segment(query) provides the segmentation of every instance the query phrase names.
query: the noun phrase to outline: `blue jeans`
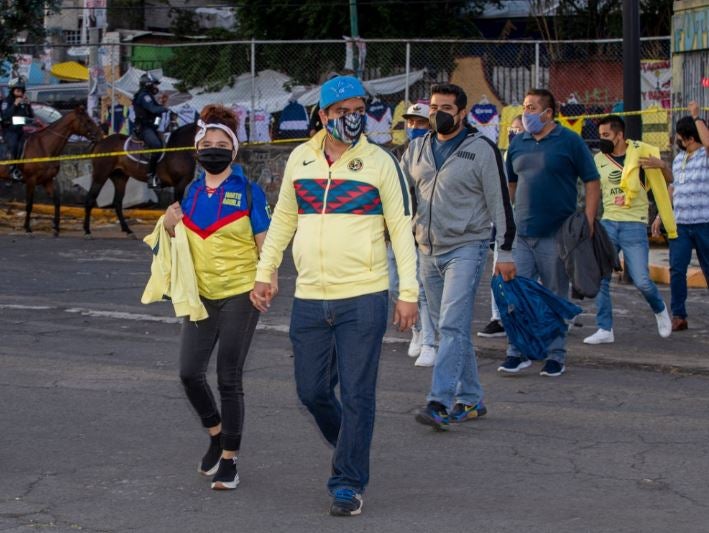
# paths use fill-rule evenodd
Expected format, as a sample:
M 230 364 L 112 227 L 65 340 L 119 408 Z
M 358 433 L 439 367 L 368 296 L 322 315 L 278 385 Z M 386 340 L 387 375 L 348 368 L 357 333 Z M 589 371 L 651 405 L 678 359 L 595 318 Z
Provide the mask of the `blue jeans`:
M 649 247 L 646 224 L 642 222 L 622 222 L 606 220 L 600 221 L 617 250 L 623 252 L 624 267 L 630 276 L 634 284 L 642 294 L 655 314 L 665 310 L 665 305 L 656 286 L 649 276 Z M 609 331 L 613 328 L 612 305 L 610 291 L 610 277 L 602 280 L 599 293 L 596 298 L 597 316 L 597 324 L 599 328 Z
M 294 351 L 295 378 L 298 397 L 313 416 L 325 439 L 335 448 L 332 464 L 332 475 L 328 482 L 328 488 L 333 495 L 337 489 L 346 487 L 362 492 L 369 481 L 369 459 L 375 414 L 375 391 L 381 346 L 387 323 L 387 291 L 340 300 L 308 300 L 295 298 L 291 315 L 290 336 Z M 333 391 L 339 379 L 341 404 Z
M 420 257 L 421 253 L 417 250 L 417 278 L 419 285 L 418 307 L 419 315 L 419 319 L 412 329 L 417 332 L 422 331 L 422 345 L 436 347 L 436 332 L 434 324 L 431 318 L 425 293 L 421 279 L 420 270 Z M 391 301 L 395 304 L 398 299 L 398 289 L 399 281 L 396 260 L 391 246 L 388 242 L 387 249 L 388 269 Z M 388 312 L 390 317 L 392 312 Z
M 687 270 L 691 259 L 692 249 L 696 250 L 697 257 L 705 278 L 709 283 L 709 222 L 699 224 L 677 224 L 678 238 L 669 240 L 670 258 L 671 310 L 673 316 L 686 318 L 687 314 L 685 304 L 687 296 Z
M 449 409 L 457 402 L 474 406 L 482 400 L 483 394 L 479 379 L 476 357 L 471 335 L 471 330 L 475 295 L 486 264 L 486 258 L 489 248 L 489 240 L 485 239 L 465 245 L 444 254 L 434 256 L 421 254 L 421 275 L 433 323 L 437 325 L 440 336 L 440 341 L 436 360 L 433 371 L 431 390 L 427 399 L 441 403 Z
M 517 275 L 532 279 L 539 279 L 542 285 L 550 290 L 561 298 L 568 299 L 569 291 L 569 280 L 559 255 L 558 247 L 555 236 L 537 238 L 517 236 L 513 257 L 516 264 Z M 550 343 L 547 349 L 547 358 L 563 364 L 566 357 L 566 332 L 564 331 Z M 512 357 L 527 358 L 522 351 L 512 344 L 508 344 L 507 355 Z

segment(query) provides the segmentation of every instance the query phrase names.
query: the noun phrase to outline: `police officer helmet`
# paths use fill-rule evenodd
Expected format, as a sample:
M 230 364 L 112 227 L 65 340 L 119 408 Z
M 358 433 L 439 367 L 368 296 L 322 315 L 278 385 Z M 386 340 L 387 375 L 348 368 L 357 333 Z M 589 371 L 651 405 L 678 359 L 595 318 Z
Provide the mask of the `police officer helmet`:
M 26 90 L 25 81 L 23 77 L 19 77 L 13 79 L 9 81 L 8 86 L 11 92 L 15 89 L 19 89 L 23 91 L 23 92 Z
M 160 84 L 160 82 L 152 73 L 147 72 L 142 74 L 139 81 L 141 89 L 142 88 L 154 87 Z

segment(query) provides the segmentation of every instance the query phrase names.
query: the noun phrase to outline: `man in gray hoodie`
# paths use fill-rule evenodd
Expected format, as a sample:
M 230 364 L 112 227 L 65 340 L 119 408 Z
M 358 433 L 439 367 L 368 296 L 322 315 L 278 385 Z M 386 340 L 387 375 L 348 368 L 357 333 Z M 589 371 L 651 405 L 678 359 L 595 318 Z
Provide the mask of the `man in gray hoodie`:
M 495 144 L 464 122 L 467 111 L 467 96 L 461 87 L 451 84 L 433 86 L 430 107 L 430 122 L 433 131 L 412 141 L 402 157 L 401 167 L 414 189 L 418 207 L 414 221 L 420 262 L 421 276 L 433 321 L 439 330 L 440 342 L 427 405 L 416 414 L 416 421 L 439 430 L 446 429 L 449 423 L 465 422 L 486 414 L 471 333 L 471 326 L 475 295 L 486 261 L 492 222 L 497 227 L 498 261 L 495 270 L 506 280 L 513 279 L 516 271 L 512 256 L 515 226 L 501 155 Z

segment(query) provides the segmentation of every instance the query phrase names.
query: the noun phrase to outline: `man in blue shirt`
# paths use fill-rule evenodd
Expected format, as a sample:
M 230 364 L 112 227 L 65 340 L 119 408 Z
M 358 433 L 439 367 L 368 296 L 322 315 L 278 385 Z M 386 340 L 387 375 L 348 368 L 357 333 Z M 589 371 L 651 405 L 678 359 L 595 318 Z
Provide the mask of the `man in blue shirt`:
M 556 103 L 552 93 L 544 89 L 530 89 L 524 100 L 523 121 L 525 132 L 512 140 L 508 151 L 506 163 L 511 198 L 515 205 L 515 220 L 517 224 L 516 246 L 513 252 L 518 275 L 534 279 L 540 278 L 542 284 L 564 299 L 568 296 L 569 281 L 557 248 L 556 235 L 566 219 L 575 212 L 577 205 L 577 181 L 580 176 L 584 184 L 586 201 L 585 212 L 592 231 L 600 197 L 599 176 L 592 155 L 579 135 L 555 123 Z M 563 374 L 566 351 L 566 336 L 564 332 L 549 344 L 547 354 L 541 375 L 555 377 Z M 531 366 L 531 362 L 519 348 L 510 344 L 507 351 L 507 358 L 497 370 L 506 375 L 515 374 Z

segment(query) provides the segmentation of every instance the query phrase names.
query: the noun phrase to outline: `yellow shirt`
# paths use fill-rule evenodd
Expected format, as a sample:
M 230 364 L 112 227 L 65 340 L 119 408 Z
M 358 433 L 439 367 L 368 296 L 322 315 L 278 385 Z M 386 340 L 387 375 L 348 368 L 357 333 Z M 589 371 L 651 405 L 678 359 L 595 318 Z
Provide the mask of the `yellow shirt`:
M 625 207 L 625 192 L 620 186 L 624 166 L 610 155 L 598 152 L 594 158 L 600 177 L 603 211 L 603 219 L 612 221 L 629 222 L 648 222 L 649 203 L 647 193 L 644 187 L 639 191 L 637 196 L 630 206 Z

